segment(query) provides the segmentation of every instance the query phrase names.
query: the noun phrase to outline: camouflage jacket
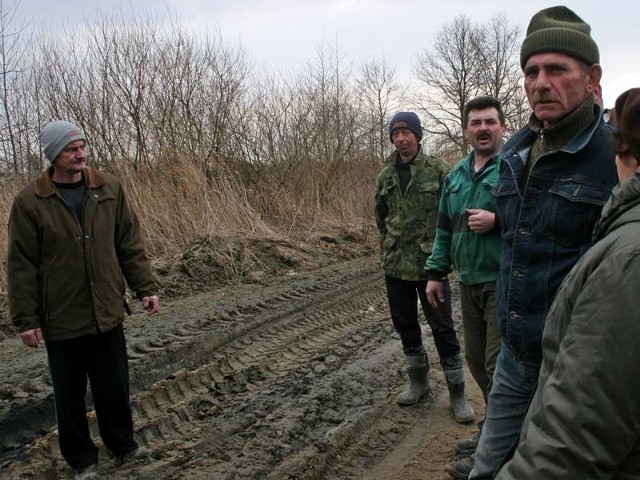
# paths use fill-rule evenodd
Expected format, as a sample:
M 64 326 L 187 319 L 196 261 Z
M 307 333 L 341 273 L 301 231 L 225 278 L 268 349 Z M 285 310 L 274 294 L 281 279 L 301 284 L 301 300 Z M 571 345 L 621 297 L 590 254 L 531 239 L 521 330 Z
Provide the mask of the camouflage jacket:
M 386 275 L 405 280 L 427 280 L 425 263 L 430 253 L 435 235 L 440 193 L 444 178 L 448 170 L 447 164 L 420 151 L 410 165 L 411 179 L 403 196 L 401 191 L 397 163 L 397 151 L 390 155 L 385 162 L 385 166 L 378 176 L 375 198 L 375 211 L 376 221 L 381 237 L 381 258 L 384 271 Z

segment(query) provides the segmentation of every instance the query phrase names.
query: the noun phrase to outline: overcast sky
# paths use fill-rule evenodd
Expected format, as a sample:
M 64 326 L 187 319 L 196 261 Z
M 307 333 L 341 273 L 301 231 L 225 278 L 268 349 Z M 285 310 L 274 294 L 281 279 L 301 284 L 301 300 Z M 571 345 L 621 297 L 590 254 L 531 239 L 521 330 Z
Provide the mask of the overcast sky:
M 411 76 L 411 67 L 418 52 L 430 46 L 434 35 L 444 23 L 463 13 L 482 24 L 496 14 L 506 13 L 511 23 L 519 28 L 523 34 L 532 15 L 538 10 L 561 3 L 535 0 L 495 0 L 487 2 L 472 0 L 83 0 L 21 0 L 20 13 L 35 27 L 55 30 L 58 25 L 82 25 L 94 18 L 99 11 L 108 16 L 118 11 L 127 14 L 149 14 L 157 11 L 162 15 L 171 15 L 195 29 L 206 29 L 219 33 L 225 44 L 243 46 L 256 69 L 283 71 L 301 71 L 322 41 L 338 45 L 340 53 L 355 66 L 365 59 L 384 57 L 396 67 L 399 78 L 407 81 Z M 640 13 L 640 2 L 629 0 L 572 0 L 564 3 L 592 26 L 592 37 L 598 42 L 604 74 L 602 82 L 606 106 L 612 106 L 618 94 L 629 88 L 640 86 L 640 57 L 636 30 Z

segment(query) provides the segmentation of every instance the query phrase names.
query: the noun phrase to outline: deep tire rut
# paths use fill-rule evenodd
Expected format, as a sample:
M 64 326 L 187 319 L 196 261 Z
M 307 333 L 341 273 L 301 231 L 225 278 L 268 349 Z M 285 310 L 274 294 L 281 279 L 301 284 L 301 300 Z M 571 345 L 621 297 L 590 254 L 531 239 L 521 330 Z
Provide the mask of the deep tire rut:
M 384 446 L 410 432 L 415 419 L 428 414 L 423 405 L 400 410 L 394 399 L 403 378 L 399 359 L 400 344 L 393 336 L 381 273 L 374 259 L 361 259 L 308 274 L 283 278 L 266 286 L 248 285 L 175 303 L 161 318 L 131 323 L 127 329 L 132 391 L 132 405 L 136 440 L 151 451 L 150 457 L 118 467 L 101 446 L 101 474 L 108 478 L 299 479 L 352 478 L 386 452 Z M 29 384 L 23 382 L 14 394 L 21 400 L 8 410 L 0 427 L 5 468 L 0 478 L 66 478 L 70 473 L 58 451 L 56 430 L 42 425 L 53 424 L 50 388 L 45 370 Z M 20 406 L 28 409 L 30 422 L 13 432 L 5 427 L 26 418 L 16 413 Z M 90 423 L 96 444 L 100 444 L 94 412 L 89 412 Z M 46 362 L 34 362 L 46 370 Z M 442 386 L 432 381 L 435 391 Z

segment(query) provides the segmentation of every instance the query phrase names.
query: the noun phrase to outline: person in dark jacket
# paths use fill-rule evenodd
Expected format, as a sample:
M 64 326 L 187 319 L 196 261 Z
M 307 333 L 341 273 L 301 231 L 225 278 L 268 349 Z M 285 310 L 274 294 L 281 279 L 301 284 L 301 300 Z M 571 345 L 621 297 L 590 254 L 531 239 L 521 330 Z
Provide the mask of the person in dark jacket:
M 30 347 L 37 347 L 45 341 L 54 393 L 61 453 L 80 479 L 95 478 L 98 468 L 98 450 L 90 438 L 84 397 L 89 379 L 101 437 L 109 450 L 122 461 L 139 452 L 133 433 L 133 425 L 129 402 L 129 379 L 123 323 L 125 311 L 125 280 L 141 300 L 143 307 L 150 316 L 159 310 L 159 302 L 149 260 L 146 255 L 140 225 L 120 183 L 112 176 L 87 167 L 85 135 L 80 128 L 66 121 L 54 121 L 44 127 L 41 137 L 44 153 L 52 165 L 14 198 L 9 220 L 8 263 L 8 292 L 10 316 L 23 342 Z
M 597 45 L 590 35 L 590 26 L 566 6 L 545 8 L 532 17 L 521 49 L 520 60 L 524 75 L 524 88 L 533 111 L 528 125 L 515 134 L 502 149 L 500 177 L 494 192 L 504 245 L 496 287 L 496 305 L 502 344 L 497 360 L 484 423 L 475 455 L 471 479 L 486 478 L 495 473 L 505 455 L 517 440 L 538 375 L 542 357 L 542 332 L 546 315 L 556 293 L 566 275 L 591 245 L 593 228 L 617 180 L 610 137 L 611 127 L 603 121 L 600 108 L 594 104 L 594 92 L 602 76 Z
M 443 179 L 448 169 L 446 164 L 421 152 L 422 127 L 418 116 L 412 112 L 399 112 L 392 119 L 389 125 L 390 138 L 396 149 L 387 159 L 383 169 L 378 177 L 375 198 L 375 216 L 381 239 L 381 257 L 385 278 L 390 311 L 394 326 L 401 338 L 410 384 L 408 388 L 398 396 L 397 401 L 399 405 L 411 405 L 417 403 L 428 391 L 428 376 L 429 364 L 422 340 L 417 307 L 418 297 L 430 327 L 445 375 L 454 417 L 458 422 L 465 423 L 473 421 L 475 413 L 464 397 L 464 373 L 459 343 L 454 329 L 451 311 L 449 284 L 445 274 L 443 279 L 444 301 L 438 308 L 431 307 L 426 298 L 427 273 L 425 267 L 425 262 L 430 253 L 435 232 L 439 198 Z
M 640 333 L 638 285 L 640 278 L 640 88 L 634 88 L 621 94 L 615 102 L 616 128 L 614 135 L 619 183 L 604 208 L 594 233 L 595 244 L 575 266 L 566 278 L 551 307 L 545 323 L 543 342 L 543 358 L 537 389 L 529 407 L 517 451 L 495 477 L 501 480 L 554 479 L 608 479 L 623 480 L 640 479 L 640 363 L 640 351 L 636 343 Z
M 457 271 L 460 291 L 465 353 L 465 358 L 471 374 L 481 390 L 486 401 L 493 375 L 496 359 L 501 346 L 501 339 L 497 326 L 495 296 L 495 280 L 498 272 L 502 243 L 495 219 L 496 202 L 492 192 L 498 180 L 500 159 L 498 155 L 505 131 L 505 119 L 499 99 L 483 95 L 466 103 L 464 110 L 464 136 L 474 149 L 453 167 L 445 181 L 438 214 L 438 225 L 432 253 L 426 264 L 429 276 L 427 287 L 427 298 L 435 309 L 444 299 L 443 285 L 439 279 L 449 274 L 453 266 Z M 455 452 L 468 457 L 474 452 L 479 438 L 479 433 L 468 439 L 463 439 L 456 443 Z M 452 462 L 449 469 L 468 475 L 473 465 L 470 457 Z

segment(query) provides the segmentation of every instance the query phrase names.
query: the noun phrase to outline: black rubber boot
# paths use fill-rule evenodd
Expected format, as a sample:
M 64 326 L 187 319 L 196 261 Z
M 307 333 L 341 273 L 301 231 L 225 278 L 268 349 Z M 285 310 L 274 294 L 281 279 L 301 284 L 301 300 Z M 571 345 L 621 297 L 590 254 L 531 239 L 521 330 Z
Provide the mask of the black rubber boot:
M 412 405 L 416 403 L 428 393 L 428 379 L 429 365 L 426 359 L 426 355 L 406 355 L 407 371 L 410 382 L 410 386 L 397 397 L 397 403 L 402 406 Z

